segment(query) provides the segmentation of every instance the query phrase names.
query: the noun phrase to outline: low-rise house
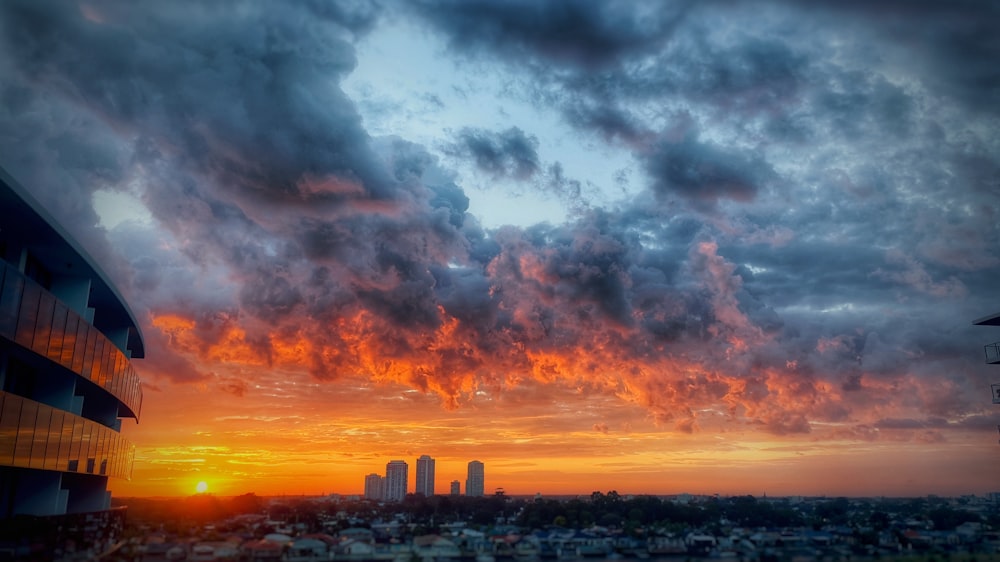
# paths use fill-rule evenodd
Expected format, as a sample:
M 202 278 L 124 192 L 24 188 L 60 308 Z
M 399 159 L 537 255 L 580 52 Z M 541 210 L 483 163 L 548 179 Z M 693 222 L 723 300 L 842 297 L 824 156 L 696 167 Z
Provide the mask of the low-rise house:
M 328 560 L 329 543 L 314 537 L 303 536 L 293 540 L 289 546 L 287 551 L 286 558 L 287 562 L 305 562 L 321 560 Z
M 250 541 L 244 544 L 242 549 L 244 554 L 250 562 L 271 562 L 281 560 L 284 550 L 284 545 L 279 543 L 264 539 L 254 541 Z
M 652 536 L 647 539 L 647 548 L 650 555 L 659 555 L 682 554 L 687 552 L 687 545 L 684 538 L 676 535 L 671 534 L 663 536 Z
M 375 547 L 372 543 L 365 541 L 354 539 L 347 539 L 334 546 L 330 551 L 334 560 L 369 560 L 374 559 Z
M 414 555 L 424 560 L 458 559 L 462 554 L 456 544 L 452 541 L 439 535 L 424 535 L 413 538 L 412 549 Z

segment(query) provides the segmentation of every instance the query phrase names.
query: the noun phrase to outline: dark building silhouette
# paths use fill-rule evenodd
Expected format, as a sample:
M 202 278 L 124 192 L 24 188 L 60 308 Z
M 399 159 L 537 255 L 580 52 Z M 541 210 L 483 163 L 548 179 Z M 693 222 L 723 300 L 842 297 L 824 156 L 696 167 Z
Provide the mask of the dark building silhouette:
M 1000 342 L 984 345 L 985 359 L 987 364 L 1000 364 Z M 1000 326 L 1000 313 L 996 313 L 976 320 L 972 324 L 987 326 Z M 992 404 L 1000 404 L 1000 384 L 995 383 L 991 385 Z M 1000 425 L 998 425 L 998 432 L 1000 432 Z

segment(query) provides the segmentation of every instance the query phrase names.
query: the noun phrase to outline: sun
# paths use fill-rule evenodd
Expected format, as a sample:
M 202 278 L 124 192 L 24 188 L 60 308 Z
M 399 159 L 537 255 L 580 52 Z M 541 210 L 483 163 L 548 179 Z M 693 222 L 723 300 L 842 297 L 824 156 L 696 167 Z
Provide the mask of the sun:
M 208 486 L 206 482 L 205 481 L 201 481 L 197 483 L 196 488 L 196 492 L 200 494 L 207 492 L 208 488 Z

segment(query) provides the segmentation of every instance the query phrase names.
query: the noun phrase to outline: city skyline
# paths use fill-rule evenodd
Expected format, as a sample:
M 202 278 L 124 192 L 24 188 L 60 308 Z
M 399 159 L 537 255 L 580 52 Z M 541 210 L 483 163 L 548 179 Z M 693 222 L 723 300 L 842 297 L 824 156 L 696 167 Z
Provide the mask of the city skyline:
M 397 502 L 410 493 L 431 496 L 435 495 L 437 474 L 435 470 L 436 459 L 424 454 L 417 458 L 412 489 L 409 485 L 408 463 L 401 460 L 394 460 L 387 463 L 384 475 L 369 473 L 365 475 L 362 496 L 366 499 Z M 465 495 L 484 496 L 484 463 L 473 459 L 466 466 Z M 457 494 L 455 490 L 455 484 L 460 484 L 459 480 L 451 480 L 449 486 L 449 495 L 461 495 L 461 485 Z
M 1000 310 L 1000 105 L 996 69 L 1000 4 L 985 2 L 793 2 L 766 0 L 726 3 L 563 0 L 269 3 L 265 1 L 129 3 L 95 0 L 64 4 L 11 0 L 0 4 L 0 164 L 102 269 L 130 307 L 148 353 L 134 369 L 142 388 L 141 418 L 108 421 L 107 428 L 136 447 L 131 478 L 108 481 L 113 496 L 363 493 L 366 478 L 393 460 L 433 454 L 436 493 L 466 481 L 471 458 L 488 464 L 484 493 L 502 485 L 507 494 L 576 494 L 612 488 L 623 494 L 947 496 L 995 491 L 1000 411 L 990 392 L 1000 373 L 984 361 L 984 346 L 1000 341 L 1000 328 L 972 323 Z

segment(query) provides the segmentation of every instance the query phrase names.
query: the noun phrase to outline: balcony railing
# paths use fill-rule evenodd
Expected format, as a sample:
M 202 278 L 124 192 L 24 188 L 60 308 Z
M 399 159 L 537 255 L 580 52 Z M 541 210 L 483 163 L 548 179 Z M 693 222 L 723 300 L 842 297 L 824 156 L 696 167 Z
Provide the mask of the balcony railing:
M 6 466 L 108 476 L 126 479 L 131 479 L 135 450 L 134 445 L 112 429 L 68 412 L 10 393 L 0 391 L 0 466 Z
M 100 386 L 117 398 L 128 410 L 127 416 L 139 418 L 142 400 L 142 390 L 138 376 L 127 357 L 105 335 L 49 292 L 8 264 L 0 262 L 0 335 L 55 362 Z
M 986 364 L 1000 364 L 1000 342 L 994 343 L 984 346 L 986 359 Z

